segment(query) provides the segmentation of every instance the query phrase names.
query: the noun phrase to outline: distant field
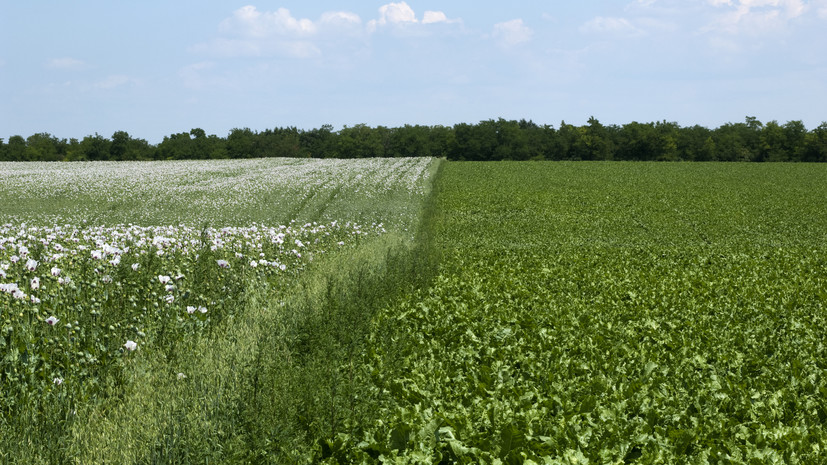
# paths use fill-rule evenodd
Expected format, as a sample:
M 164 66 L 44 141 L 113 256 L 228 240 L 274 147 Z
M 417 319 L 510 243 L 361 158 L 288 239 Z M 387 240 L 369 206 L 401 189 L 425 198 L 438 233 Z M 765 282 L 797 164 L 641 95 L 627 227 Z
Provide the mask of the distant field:
M 304 222 L 354 221 L 363 222 L 383 221 L 387 224 L 406 224 L 416 212 L 405 203 L 411 193 L 423 194 L 421 180 L 427 177 L 431 159 L 387 159 L 331 160 L 271 158 L 272 159 L 144 162 L 80 162 L 74 163 L 0 162 L 0 222 L 51 224 L 61 223 L 107 225 L 126 223 L 144 225 L 240 226 L 255 222 L 273 225 L 286 224 L 291 221 Z
M 491 463 L 515 464 L 660 463 L 821 463 L 827 461 L 827 236 L 827 166 L 807 164 L 564 162 L 450 162 L 428 159 L 318 160 L 263 160 L 136 163 L 0 163 L 0 463 Z

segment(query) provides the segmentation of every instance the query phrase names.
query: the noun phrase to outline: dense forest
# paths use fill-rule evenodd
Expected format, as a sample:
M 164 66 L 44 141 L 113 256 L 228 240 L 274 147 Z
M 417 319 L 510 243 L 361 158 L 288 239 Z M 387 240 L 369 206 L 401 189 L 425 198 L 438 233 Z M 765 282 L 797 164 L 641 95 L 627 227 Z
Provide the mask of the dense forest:
M 622 125 L 604 125 L 592 117 L 585 126 L 575 126 L 563 122 L 557 127 L 521 120 L 488 120 L 473 124 L 460 123 L 452 127 L 412 125 L 393 128 L 360 124 L 335 131 L 327 124 L 318 129 L 306 130 L 289 127 L 254 131 L 248 128 L 231 130 L 226 138 L 208 134 L 201 128 L 164 137 L 161 143 L 154 145 L 120 130 L 108 138 L 97 134 L 81 139 L 59 139 L 47 133 L 38 133 L 25 138 L 16 134 L 6 141 L 0 137 L 0 161 L 156 160 L 230 158 L 288 157 L 340 158 L 436 156 L 456 160 L 638 160 L 685 161 L 784 161 L 827 162 L 827 121 L 809 131 L 801 121 L 763 123 L 752 117 L 747 117 L 744 122 L 726 124 L 714 129 L 699 126 L 683 127 L 673 122 L 630 123 Z

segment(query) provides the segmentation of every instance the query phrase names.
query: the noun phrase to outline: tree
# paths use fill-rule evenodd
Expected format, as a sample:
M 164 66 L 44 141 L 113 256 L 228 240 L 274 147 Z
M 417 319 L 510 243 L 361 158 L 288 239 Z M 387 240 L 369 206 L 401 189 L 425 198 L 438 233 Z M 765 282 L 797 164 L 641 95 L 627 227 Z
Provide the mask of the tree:
M 639 123 L 634 121 L 622 126 L 619 136 L 620 138 L 620 148 L 618 151 L 617 158 L 625 160 L 656 160 L 661 155 L 659 135 L 653 123 Z
M 577 142 L 578 150 L 586 160 L 610 160 L 614 158 L 615 152 L 615 146 L 614 142 L 611 138 L 610 130 L 603 126 L 595 117 L 589 117 L 588 124 L 580 133 L 580 140 Z
M 528 127 L 531 123 L 525 122 L 523 126 L 517 121 L 513 120 L 509 121 L 500 117 L 494 124 L 496 135 L 496 146 L 492 158 L 496 160 L 527 160 L 530 156 L 530 151 L 527 144 L 524 127 Z
M 248 128 L 238 129 L 240 128 L 233 128 L 230 132 L 227 138 L 226 148 L 228 156 L 233 159 L 244 158 L 250 158 L 254 156 L 256 152 L 255 147 L 255 136 L 252 130 Z
M 7 146 L 7 160 L 12 161 L 21 161 L 25 160 L 26 140 L 22 136 L 18 135 L 10 136 Z
M 744 123 L 727 123 L 714 130 L 713 137 L 716 149 L 716 153 L 715 160 L 724 161 L 760 161 L 763 159 L 760 147 L 756 142 L 755 123 L 751 123 L 753 127 Z
M 57 161 L 63 158 L 58 153 L 58 140 L 48 133 L 38 133 L 28 137 L 26 141 L 26 148 L 24 152 L 24 159 L 32 161 Z
M 308 131 L 303 131 L 299 133 L 299 138 L 300 152 L 302 157 L 324 158 L 336 156 L 336 140 L 337 136 L 333 131 L 333 125 L 325 124 L 319 128 Z
M 804 149 L 802 154 L 801 161 L 812 162 L 827 162 L 827 122 L 823 122 L 815 129 L 806 135 L 805 149 Z
M 157 152 L 158 158 L 165 160 L 184 160 L 197 158 L 198 153 L 195 149 L 195 145 L 192 140 L 188 131 L 176 134 L 172 134 L 164 137 L 163 141 L 158 145 Z
M 384 157 L 384 145 L 380 135 L 380 131 L 373 130 L 364 124 L 358 124 L 353 127 L 349 127 L 345 126 L 339 133 L 337 143 L 339 156 L 343 158 L 359 158 Z
M 674 122 L 668 122 L 664 121 L 655 124 L 655 139 L 652 141 L 653 149 L 656 154 L 656 160 L 663 161 L 679 161 L 677 143 L 678 135 L 680 128 L 678 124 Z
M 771 161 L 776 162 L 789 160 L 789 154 L 786 149 L 786 134 L 781 126 L 774 120 L 767 123 L 760 135 L 760 152 L 762 161 Z
M 431 154 L 432 156 L 439 157 L 448 157 L 452 147 L 456 145 L 456 138 L 454 130 L 452 127 L 437 125 L 429 128 L 428 138 Z
M 110 154 L 110 146 L 111 142 L 106 138 L 96 133 L 94 136 L 86 136 L 80 143 L 81 159 L 93 161 L 105 160 L 109 160 Z
M 131 138 L 126 131 L 116 131 L 111 138 L 112 142 L 109 149 L 110 153 L 110 160 L 125 160 L 127 152 L 129 149 Z
M 805 126 L 801 120 L 794 120 L 786 122 L 782 127 L 784 135 L 784 149 L 787 153 L 786 161 L 799 161 L 804 157 L 804 153 L 806 149 L 807 131 Z

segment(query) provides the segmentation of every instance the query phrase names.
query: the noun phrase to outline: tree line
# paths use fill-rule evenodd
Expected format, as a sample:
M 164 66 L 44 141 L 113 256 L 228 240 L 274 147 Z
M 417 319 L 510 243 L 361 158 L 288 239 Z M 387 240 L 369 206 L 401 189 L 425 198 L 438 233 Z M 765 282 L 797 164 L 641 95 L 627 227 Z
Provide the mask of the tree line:
M 201 128 L 164 137 L 156 146 L 119 130 L 109 138 L 97 134 L 81 139 L 59 139 L 47 133 L 38 133 L 25 138 L 16 134 L 6 141 L 0 137 L 0 161 L 172 160 L 283 157 L 344 158 L 391 157 L 443 157 L 453 160 L 645 160 L 672 161 L 782 161 L 827 162 L 827 121 L 809 131 L 801 121 L 763 123 L 751 116 L 743 122 L 725 124 L 713 130 L 699 125 L 684 128 L 673 122 L 630 123 L 622 125 L 604 125 L 592 116 L 585 125 L 577 126 L 563 122 L 557 127 L 521 120 L 487 120 L 474 124 L 460 123 L 453 126 L 407 125 L 393 128 L 360 124 L 336 131 L 329 125 L 309 130 L 287 127 L 255 131 L 248 128 L 235 128 L 225 137 L 209 135 Z

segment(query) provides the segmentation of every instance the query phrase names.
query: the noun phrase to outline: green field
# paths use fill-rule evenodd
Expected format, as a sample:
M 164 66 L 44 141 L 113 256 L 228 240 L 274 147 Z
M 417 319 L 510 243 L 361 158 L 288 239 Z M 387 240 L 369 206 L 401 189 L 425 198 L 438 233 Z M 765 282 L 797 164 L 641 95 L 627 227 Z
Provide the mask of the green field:
M 388 455 L 427 456 L 435 451 L 455 462 L 558 463 L 818 463 L 825 460 L 827 405 L 827 320 L 827 208 L 827 170 L 815 165 L 533 163 L 447 164 L 438 183 L 436 244 L 443 252 L 442 270 L 433 285 L 388 308 L 378 320 L 380 329 L 393 335 L 370 364 L 395 368 L 383 371 L 379 384 L 389 392 L 383 435 L 407 439 Z
M 254 165 L 133 165 L 153 173 L 129 189 L 98 174 L 60 173 L 77 165 L 4 164 L 0 181 L 0 265 L 4 284 L 17 283 L 19 292 L 0 292 L 3 322 L 0 409 L 0 463 L 820 463 L 827 460 L 827 317 L 827 167 L 812 164 L 432 162 L 337 162 L 246 162 Z M 87 244 L 77 255 L 53 250 L 56 244 Z M 19 247 L 23 240 L 37 267 L 31 272 Z M 127 165 L 114 165 L 123 179 L 131 179 Z M 57 281 L 73 275 L 75 288 Z

